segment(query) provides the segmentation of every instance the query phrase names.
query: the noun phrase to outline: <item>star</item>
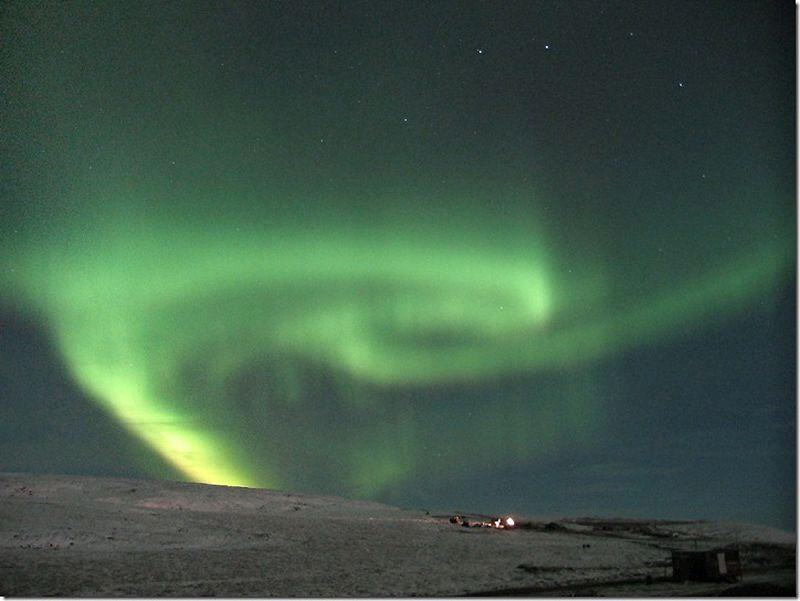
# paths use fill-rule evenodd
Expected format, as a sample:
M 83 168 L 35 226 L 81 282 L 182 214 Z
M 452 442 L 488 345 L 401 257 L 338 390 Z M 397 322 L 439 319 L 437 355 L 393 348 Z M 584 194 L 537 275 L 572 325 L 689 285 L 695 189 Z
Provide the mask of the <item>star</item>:
M 547 50 L 549 50 L 550 49 L 550 45 L 549 44 L 545 44 L 544 48 Z
M 484 52 L 484 50 L 479 48 L 480 49 L 476 49 L 477 54 L 483 54 Z

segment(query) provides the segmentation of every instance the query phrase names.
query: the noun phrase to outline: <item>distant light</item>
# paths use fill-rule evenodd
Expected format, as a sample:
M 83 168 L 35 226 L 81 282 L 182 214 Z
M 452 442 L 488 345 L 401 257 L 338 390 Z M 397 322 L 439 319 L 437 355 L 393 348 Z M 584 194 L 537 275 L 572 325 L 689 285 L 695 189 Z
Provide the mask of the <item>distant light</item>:
M 515 525 L 513 518 L 509 517 L 505 520 L 507 526 L 512 527 Z
M 547 50 L 549 50 L 550 49 L 550 45 L 549 44 L 545 44 L 544 48 Z

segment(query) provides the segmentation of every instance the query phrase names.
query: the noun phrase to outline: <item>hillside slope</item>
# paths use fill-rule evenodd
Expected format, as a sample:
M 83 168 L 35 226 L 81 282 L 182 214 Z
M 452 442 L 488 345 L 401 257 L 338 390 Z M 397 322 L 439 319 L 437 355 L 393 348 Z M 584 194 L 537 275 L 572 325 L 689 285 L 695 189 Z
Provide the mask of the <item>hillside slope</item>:
M 627 586 L 638 595 L 677 594 L 716 593 L 732 585 L 678 584 L 660 582 L 670 575 L 670 548 L 736 543 L 742 548 L 746 578 L 758 583 L 778 579 L 786 587 L 794 582 L 794 535 L 766 528 L 692 522 L 651 522 L 616 520 L 566 519 L 550 525 L 533 521 L 534 529 L 506 531 L 458 527 L 444 518 L 368 502 L 254 489 L 171 482 L 78 477 L 0 474 L 0 596 L 282 596 L 441 596 L 490 593 L 563 594 L 592 587 L 592 594 L 624 594 Z M 649 574 L 654 582 L 646 587 L 641 584 Z

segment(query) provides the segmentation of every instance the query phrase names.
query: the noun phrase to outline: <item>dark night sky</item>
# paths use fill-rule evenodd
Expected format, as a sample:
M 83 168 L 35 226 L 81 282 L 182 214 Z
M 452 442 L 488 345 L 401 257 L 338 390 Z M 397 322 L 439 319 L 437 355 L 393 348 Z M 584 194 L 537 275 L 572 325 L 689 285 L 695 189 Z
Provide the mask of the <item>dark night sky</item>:
M 161 477 L 367 497 L 407 506 L 557 515 L 582 514 L 739 520 L 796 528 L 796 295 L 795 6 L 788 2 L 658 2 L 18 2 L 0 7 L 0 158 L 0 470 Z

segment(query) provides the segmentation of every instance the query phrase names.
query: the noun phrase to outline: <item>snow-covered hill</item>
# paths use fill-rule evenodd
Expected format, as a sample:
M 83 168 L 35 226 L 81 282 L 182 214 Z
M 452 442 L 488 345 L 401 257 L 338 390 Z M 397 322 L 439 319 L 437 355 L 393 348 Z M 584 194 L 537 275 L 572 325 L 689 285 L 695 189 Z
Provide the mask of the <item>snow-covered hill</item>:
M 494 592 L 577 591 L 593 586 L 600 595 L 610 582 L 627 581 L 636 594 L 674 594 L 674 586 L 701 586 L 658 583 L 670 575 L 670 549 L 692 544 L 710 546 L 739 543 L 746 572 L 762 579 L 776 570 L 794 581 L 794 535 L 761 527 L 688 522 L 565 519 L 552 524 L 533 522 L 533 529 L 508 531 L 459 527 L 443 518 L 369 502 L 264 490 L 185 483 L 80 477 L 0 474 L 0 595 L 133 596 L 443 596 Z M 684 588 L 678 592 L 708 591 L 707 583 L 703 589 Z M 636 588 L 649 575 L 654 584 Z

